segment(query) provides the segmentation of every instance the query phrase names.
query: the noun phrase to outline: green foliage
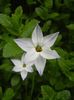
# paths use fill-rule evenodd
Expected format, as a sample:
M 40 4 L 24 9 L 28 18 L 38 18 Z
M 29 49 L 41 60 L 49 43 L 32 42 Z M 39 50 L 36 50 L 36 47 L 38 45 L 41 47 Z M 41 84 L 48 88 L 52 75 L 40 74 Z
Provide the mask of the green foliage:
M 74 64 L 74 62 L 70 61 L 71 60 L 66 60 L 60 59 L 59 62 L 59 66 L 60 66 L 62 71 L 70 80 L 74 81 L 74 72 L 71 70 L 74 70 L 74 66 L 73 68 Z
M 48 31 L 50 27 L 52 22 L 50 21 L 52 20 L 47 20 L 49 21 L 46 21 L 42 28 L 42 29 L 43 32 L 47 32 Z
M 47 9 L 43 7 L 39 7 L 41 8 L 36 8 L 35 10 L 37 15 L 43 20 L 47 20 L 48 14 Z
M 11 25 L 10 20 L 9 16 L 8 16 L 4 14 L 0 14 L 0 24 L 4 26 L 4 27 L 8 27 L 13 25 L 12 24 Z
M 47 86 L 42 86 L 41 89 L 43 97 L 44 100 L 49 100 L 47 99 L 53 100 L 55 93 L 53 89 L 51 87 Z
M 15 11 L 15 12 L 16 13 L 12 14 L 11 21 L 14 27 L 16 27 L 16 29 L 20 28 L 22 23 L 22 19 L 23 15 L 22 17 L 23 11 L 21 6 L 19 6 Z
M 74 42 L 74 35 L 73 37 L 74 31 L 74 20 L 73 22 L 74 17 L 73 12 L 74 14 L 74 0 L 20 0 L 0 0 L 0 100 L 74 100 L 74 52 L 73 48 Z M 11 59 L 14 58 L 16 59 L 21 57 L 21 56 L 24 51 L 17 46 L 15 42 L 14 44 L 14 39 L 19 38 L 27 38 L 31 37 L 33 30 L 37 24 L 40 24 L 41 28 L 43 32 L 44 36 L 49 34 L 54 33 L 59 31 L 60 32 L 58 37 L 53 47 L 51 47 L 51 49 L 55 49 L 58 53 L 60 55 L 60 59 L 48 60 L 47 61 L 43 76 L 40 77 L 37 72 L 33 73 L 34 74 L 29 74 L 26 80 L 22 81 L 21 76 L 20 78 L 19 73 L 15 73 L 12 71 L 13 65 L 11 62 Z M 35 75 L 35 76 L 32 75 L 36 74 Z
M 70 92 L 68 90 L 64 90 L 60 92 L 56 92 L 50 87 L 46 85 L 44 86 L 42 86 L 41 89 L 43 98 L 42 99 L 40 98 L 39 100 L 70 100 Z
M 21 37 L 31 37 L 32 32 L 35 27 L 39 22 L 38 20 L 34 19 L 30 20 L 32 21 L 28 21 L 25 23 L 25 27 L 24 25 L 23 28 L 21 32 Z
M 13 76 L 11 80 L 11 85 L 14 86 L 19 85 L 17 84 L 21 81 L 20 80 L 19 76 Z
M 14 92 L 13 89 L 9 88 L 5 91 L 3 98 L 1 99 L 4 100 L 12 100 L 14 96 Z
M 8 60 L 4 61 L 5 62 L 1 65 L 0 66 L 0 70 L 7 71 L 11 72 L 11 71 L 13 67 L 11 64 L 12 63 Z
M 67 28 L 71 30 L 74 30 L 74 24 L 70 24 L 66 26 L 68 27 Z
M 70 98 L 70 92 L 66 90 L 60 92 L 58 92 L 56 98 L 56 100 L 69 100 Z
M 6 57 L 12 57 L 19 54 L 23 52 L 13 41 L 10 41 L 10 42 L 6 44 L 3 50 L 3 56 Z
M 22 15 L 23 11 L 22 12 L 22 7 L 20 5 L 16 10 L 14 14 L 13 13 L 11 17 L 10 17 L 4 14 L 0 14 L 0 24 L 4 26 L 9 33 L 9 34 L 18 36 L 19 34 L 20 29 L 21 31 L 22 23 L 22 17 L 23 19 Z
M 7 1 L 3 0 L 0 0 L 0 13 L 9 14 L 10 14 L 11 10 L 10 8 L 11 4 L 10 5 L 10 0 L 5 0 Z

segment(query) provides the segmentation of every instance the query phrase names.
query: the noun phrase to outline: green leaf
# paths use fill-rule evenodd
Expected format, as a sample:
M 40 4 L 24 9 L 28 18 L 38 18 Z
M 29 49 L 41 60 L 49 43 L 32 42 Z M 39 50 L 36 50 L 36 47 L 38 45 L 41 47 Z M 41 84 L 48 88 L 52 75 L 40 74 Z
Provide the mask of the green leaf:
M 2 41 L 0 44 L 0 50 L 3 49 L 4 45 L 5 45 L 5 41 Z
M 9 63 L 11 62 L 6 60 L 6 62 L 5 62 L 1 65 L 0 66 L 0 70 L 7 71 L 11 72 L 13 67 L 11 63 Z
M 2 33 L 1 38 L 3 41 L 4 42 L 12 42 L 10 41 L 14 39 L 14 37 L 11 37 L 7 34 L 3 34 Z
M 70 24 L 66 26 L 69 30 L 74 30 L 74 24 Z
M 49 9 L 51 9 L 53 6 L 53 0 L 45 0 L 44 3 L 45 7 Z
M 60 48 L 55 48 L 56 52 L 57 51 L 61 58 L 68 59 L 69 56 L 67 51 L 64 50 Z
M 11 85 L 14 86 L 18 85 L 18 84 L 20 81 L 20 77 L 19 76 L 16 76 L 12 77 L 11 81 Z
M 20 18 L 22 16 L 23 12 L 22 6 L 18 6 L 15 11 L 14 15 L 17 15 L 17 19 L 19 17 Z
M 9 42 L 4 46 L 3 51 L 3 56 L 6 57 L 12 57 L 18 55 L 18 54 L 23 53 L 22 49 L 20 49 L 11 39 L 11 42 Z
M 35 27 L 39 22 L 38 20 L 34 19 L 30 20 L 32 21 L 27 22 L 23 28 L 21 33 L 21 37 L 31 37 L 33 31 Z
M 5 92 L 3 97 L 2 100 L 12 100 L 14 96 L 14 92 L 12 88 L 8 88 Z
M 57 94 L 56 99 L 54 100 L 69 100 L 70 98 L 70 92 L 66 90 L 62 91 L 58 93 Z
M 42 28 L 43 33 L 44 32 L 47 32 L 50 28 L 51 24 L 51 20 L 49 20 L 45 22 Z
M 0 14 L 0 24 L 5 27 L 7 31 L 14 35 L 17 35 L 17 31 L 15 30 L 13 25 L 11 21 L 11 18 L 8 16 L 4 14 Z
M 9 14 L 10 14 L 11 10 L 10 8 L 11 4 L 10 5 L 10 0 L 5 0 L 7 1 L 3 0 L 0 0 L 0 13 Z
M 54 78 L 56 80 L 56 82 L 55 82 L 55 88 L 56 90 L 61 90 L 66 88 L 72 88 L 74 86 L 74 82 L 68 79 L 67 77 L 64 76 L 61 74 L 61 76 L 56 79 Z M 58 81 L 59 80 L 59 81 Z M 58 82 L 57 81 L 58 81 Z
M 12 26 L 10 19 L 10 17 L 4 14 L 0 14 L 0 24 L 1 24 L 6 27 L 8 27 Z
M 11 4 L 9 2 L 5 7 L 3 6 L 4 7 L 3 12 L 5 14 L 10 14 L 11 13 L 11 9 L 10 8 Z
M 59 66 L 60 66 L 63 73 L 72 81 L 74 81 L 74 70 L 73 72 L 74 68 L 73 65 L 74 67 L 74 63 L 73 63 L 69 60 L 59 59 L 58 62 L 59 62 Z
M 53 19 L 54 19 L 59 16 L 59 13 L 55 12 L 54 12 L 50 14 L 49 13 L 48 18 Z
M 12 14 L 11 21 L 15 28 L 18 30 L 19 27 L 20 29 L 22 22 L 22 17 L 23 19 L 22 15 L 23 17 L 23 11 L 21 6 L 18 6 L 16 9 L 14 14 Z
M 48 12 L 46 8 L 42 7 L 39 7 L 35 9 L 36 14 L 43 20 L 47 20 L 48 16 Z
M 61 74 L 59 71 L 59 67 L 57 63 L 57 60 L 56 59 L 52 60 L 49 60 L 47 63 L 48 70 L 47 68 L 48 74 L 48 79 L 50 75 L 50 77 L 49 81 L 52 86 L 56 84 L 58 78 L 59 76 L 60 78 Z M 53 67 L 50 67 L 51 66 Z
M 41 86 L 41 89 L 44 100 L 49 100 L 53 100 L 54 94 L 55 96 L 55 91 L 50 87 L 46 85 L 45 86 Z M 50 98 L 51 99 L 49 99 L 49 98 Z
M 70 92 L 66 90 L 58 92 L 54 91 L 50 86 L 44 85 L 45 86 L 41 86 L 41 90 L 42 92 L 43 98 L 38 99 L 40 100 L 69 100 L 70 98 Z
M 4 14 L 0 14 L 0 24 L 6 28 L 6 29 L 9 33 L 7 34 L 10 34 L 18 36 L 20 35 L 20 31 L 23 24 L 22 25 L 22 20 L 23 16 L 22 18 L 23 14 L 23 11 L 21 6 L 20 6 L 18 7 L 17 7 L 14 14 L 13 13 L 11 17 L 10 17 Z

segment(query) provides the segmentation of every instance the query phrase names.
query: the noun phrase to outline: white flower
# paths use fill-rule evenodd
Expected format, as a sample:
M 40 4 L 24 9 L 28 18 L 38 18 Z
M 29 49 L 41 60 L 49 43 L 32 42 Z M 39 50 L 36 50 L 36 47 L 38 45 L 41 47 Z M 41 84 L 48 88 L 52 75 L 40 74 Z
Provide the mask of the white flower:
M 13 59 L 11 59 L 11 60 L 15 66 L 14 65 L 13 71 L 16 72 L 20 72 L 21 74 L 21 76 L 23 80 L 27 77 L 27 73 L 29 72 L 33 72 L 33 70 L 31 66 L 32 66 L 32 63 L 26 63 L 24 59 L 25 58 L 25 54 L 23 54 L 21 60 Z
M 16 39 L 14 40 L 20 48 L 21 48 L 28 53 L 25 55 L 25 60 L 28 62 L 34 61 L 34 63 L 36 67 L 36 68 L 40 75 L 44 74 L 43 73 L 46 62 L 46 59 L 53 59 L 60 58 L 60 57 L 56 51 L 55 50 L 51 50 L 51 48 L 50 48 L 54 43 L 56 40 L 58 36 L 59 32 L 57 32 L 53 34 L 48 35 L 43 37 L 42 31 L 41 30 L 39 26 L 40 25 L 37 25 L 34 30 L 32 34 L 32 39 L 27 38 L 21 39 Z

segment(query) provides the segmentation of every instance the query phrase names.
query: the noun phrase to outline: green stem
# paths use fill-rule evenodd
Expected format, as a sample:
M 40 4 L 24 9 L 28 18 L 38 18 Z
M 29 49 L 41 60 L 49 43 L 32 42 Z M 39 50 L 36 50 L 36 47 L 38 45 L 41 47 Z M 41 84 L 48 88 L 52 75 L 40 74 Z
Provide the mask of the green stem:
M 32 98 L 34 87 L 34 82 L 35 76 L 35 72 L 34 72 L 32 80 L 32 84 L 31 93 L 31 97 L 30 95 L 31 99 L 29 100 L 33 99 Z
M 27 98 L 27 93 L 28 83 L 28 79 L 26 79 L 26 84 L 27 84 L 25 88 L 26 90 L 25 94 Z

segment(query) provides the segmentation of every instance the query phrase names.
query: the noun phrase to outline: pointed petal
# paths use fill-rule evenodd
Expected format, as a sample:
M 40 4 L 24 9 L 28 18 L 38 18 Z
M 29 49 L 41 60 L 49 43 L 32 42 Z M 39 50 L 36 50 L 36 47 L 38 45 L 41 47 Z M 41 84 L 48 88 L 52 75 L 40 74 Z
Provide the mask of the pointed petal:
M 42 75 L 45 67 L 46 61 L 46 59 L 40 56 L 35 60 L 35 66 L 40 75 Z
M 15 43 L 22 49 L 25 51 L 27 51 L 31 49 L 32 48 L 33 48 L 32 40 L 28 38 L 23 38 L 25 39 L 14 39 Z
M 28 72 L 33 72 L 33 68 L 30 66 L 28 66 L 24 69 Z
M 51 47 L 54 43 L 56 40 L 58 36 L 59 32 L 56 32 L 56 33 L 48 35 L 44 37 L 44 43 L 43 41 L 44 46 L 46 46 Z
M 17 72 L 18 72 L 22 71 L 22 67 L 18 66 L 15 66 L 12 70 L 12 71 Z
M 16 66 L 21 66 L 21 61 L 20 60 L 12 59 L 11 58 L 12 63 Z
M 21 74 L 22 79 L 24 80 L 27 76 L 27 72 L 26 71 L 22 71 Z
M 21 60 L 22 64 L 25 63 L 25 54 L 27 53 L 23 53 L 22 58 L 21 56 Z
M 42 44 L 43 36 L 40 26 L 39 27 L 38 23 L 34 30 L 32 34 L 32 40 L 35 46 L 39 45 L 37 44 Z
M 34 50 L 36 49 L 32 49 L 26 53 L 25 58 L 25 62 L 27 63 L 31 62 L 37 58 L 38 57 L 38 53 Z
M 41 56 L 47 59 L 53 59 L 60 58 L 60 57 L 56 51 L 54 50 L 45 49 L 41 52 Z

